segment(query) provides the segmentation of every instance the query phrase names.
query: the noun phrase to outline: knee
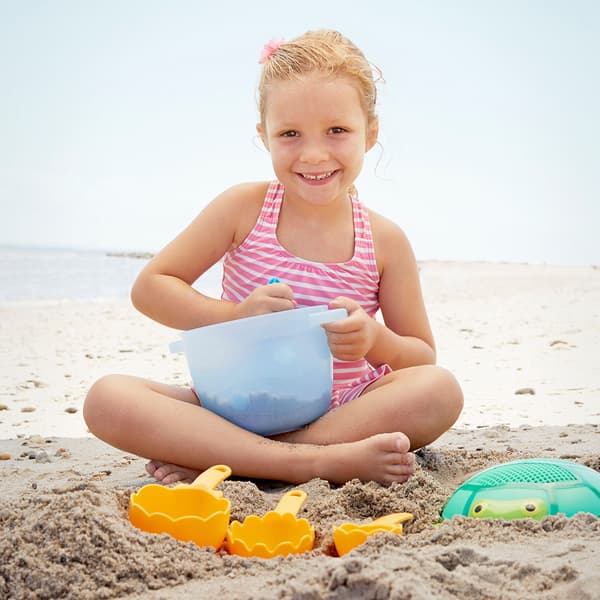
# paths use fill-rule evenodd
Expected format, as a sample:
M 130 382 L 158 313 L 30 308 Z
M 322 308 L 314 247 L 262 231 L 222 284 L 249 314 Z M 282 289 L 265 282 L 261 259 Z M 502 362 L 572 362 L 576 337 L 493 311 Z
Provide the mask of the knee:
M 437 399 L 437 408 L 448 422 L 448 427 L 454 424 L 462 411 L 464 402 L 463 392 L 455 376 L 449 371 L 442 367 L 436 366 L 432 366 L 431 380 L 433 388 L 433 397 Z
M 101 437 L 100 433 L 109 425 L 113 411 L 111 405 L 117 396 L 121 377 L 117 375 L 109 375 L 103 377 L 94 383 L 88 392 L 85 399 L 83 407 L 83 417 L 90 432 Z

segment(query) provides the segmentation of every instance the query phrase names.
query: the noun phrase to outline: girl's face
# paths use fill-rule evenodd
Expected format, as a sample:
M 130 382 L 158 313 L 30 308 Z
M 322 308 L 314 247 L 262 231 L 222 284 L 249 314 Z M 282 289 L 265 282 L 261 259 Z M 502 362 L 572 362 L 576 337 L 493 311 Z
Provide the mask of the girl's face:
M 359 174 L 363 164 L 364 155 L 376 142 L 378 130 L 376 119 L 369 125 L 361 104 L 359 91 L 351 79 L 343 77 L 334 78 L 315 72 L 298 80 L 277 81 L 270 84 L 267 91 L 264 123 L 256 126 L 266 148 L 270 151 L 275 174 L 286 190 L 286 199 L 291 200 L 300 200 L 316 205 L 327 205 L 346 199 L 348 191 Z

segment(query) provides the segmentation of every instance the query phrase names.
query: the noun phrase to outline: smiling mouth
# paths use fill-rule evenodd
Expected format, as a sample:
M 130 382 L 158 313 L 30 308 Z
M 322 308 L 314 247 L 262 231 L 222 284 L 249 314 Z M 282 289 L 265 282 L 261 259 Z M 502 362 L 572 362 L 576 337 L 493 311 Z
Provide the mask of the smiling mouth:
M 318 174 L 300 173 L 301 177 L 302 177 L 307 180 L 312 181 L 320 181 L 328 178 L 336 172 L 337 171 L 329 171 L 331 172 L 327 172 Z

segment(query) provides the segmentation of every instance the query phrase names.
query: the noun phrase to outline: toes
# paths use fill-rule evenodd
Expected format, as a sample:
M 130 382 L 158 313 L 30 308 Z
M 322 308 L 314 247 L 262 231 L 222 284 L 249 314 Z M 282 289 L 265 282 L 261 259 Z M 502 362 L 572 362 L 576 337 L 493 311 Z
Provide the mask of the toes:
M 155 479 L 163 483 L 171 483 L 180 479 L 178 475 L 177 467 L 174 465 L 162 463 L 155 471 L 154 474 Z
M 399 458 L 399 462 L 402 464 L 413 467 L 413 471 L 416 463 L 414 454 L 410 452 L 402 454 Z
M 159 470 L 164 472 L 161 473 L 161 481 L 163 484 L 182 483 L 192 483 L 199 473 L 195 471 L 176 465 L 169 464 L 164 466 Z
M 385 484 L 398 483 L 404 483 L 409 480 L 413 473 L 395 473 L 387 472 L 384 476 L 381 482 Z
M 198 472 L 173 464 L 155 460 L 151 460 L 146 465 L 146 471 L 158 481 L 164 484 L 168 484 L 180 482 L 191 483 L 198 474 Z
M 164 464 L 160 461 L 152 460 L 145 465 L 145 469 L 148 474 L 152 476 L 155 476 L 156 471 Z
M 410 440 L 403 432 L 395 432 L 393 433 L 387 433 L 375 435 L 372 439 L 376 439 L 382 450 L 385 450 L 396 453 L 409 453 L 410 447 Z
M 190 480 L 185 479 L 182 473 L 180 472 L 172 472 L 164 477 L 162 480 L 162 483 L 167 484 L 175 483 L 180 482 L 185 482 Z
M 415 457 L 413 453 L 409 452 L 402 453 L 398 452 L 388 453 L 387 457 L 389 464 L 404 465 L 410 466 L 414 466 L 416 463 Z
M 395 450 L 402 453 L 408 453 L 410 449 L 410 441 L 408 437 L 404 434 L 399 432 L 394 434 L 395 438 Z
M 154 478 L 158 481 L 163 481 L 163 480 L 167 474 L 168 476 L 168 471 L 163 465 L 155 470 L 153 474 Z
M 415 470 L 414 466 L 410 465 L 394 465 L 388 469 L 388 472 L 393 475 L 397 475 L 402 476 L 406 475 L 409 476 L 414 474 Z
M 414 461 L 406 462 L 406 455 L 401 455 L 398 457 L 402 460 L 397 460 L 390 464 L 388 464 L 385 470 L 384 479 L 385 483 L 393 483 L 391 482 L 404 483 L 415 473 L 415 466 Z

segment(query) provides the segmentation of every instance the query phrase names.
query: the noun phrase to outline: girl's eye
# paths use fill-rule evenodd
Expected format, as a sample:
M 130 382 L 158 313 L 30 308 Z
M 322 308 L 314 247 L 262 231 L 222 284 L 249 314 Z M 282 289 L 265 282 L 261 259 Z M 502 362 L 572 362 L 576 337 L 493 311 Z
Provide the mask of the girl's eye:
M 298 136 L 298 132 L 294 130 L 289 130 L 291 131 L 286 131 L 281 134 L 282 137 L 296 137 Z
M 340 127 L 332 127 L 330 130 L 330 132 L 335 134 L 344 133 L 346 130 L 344 128 Z

